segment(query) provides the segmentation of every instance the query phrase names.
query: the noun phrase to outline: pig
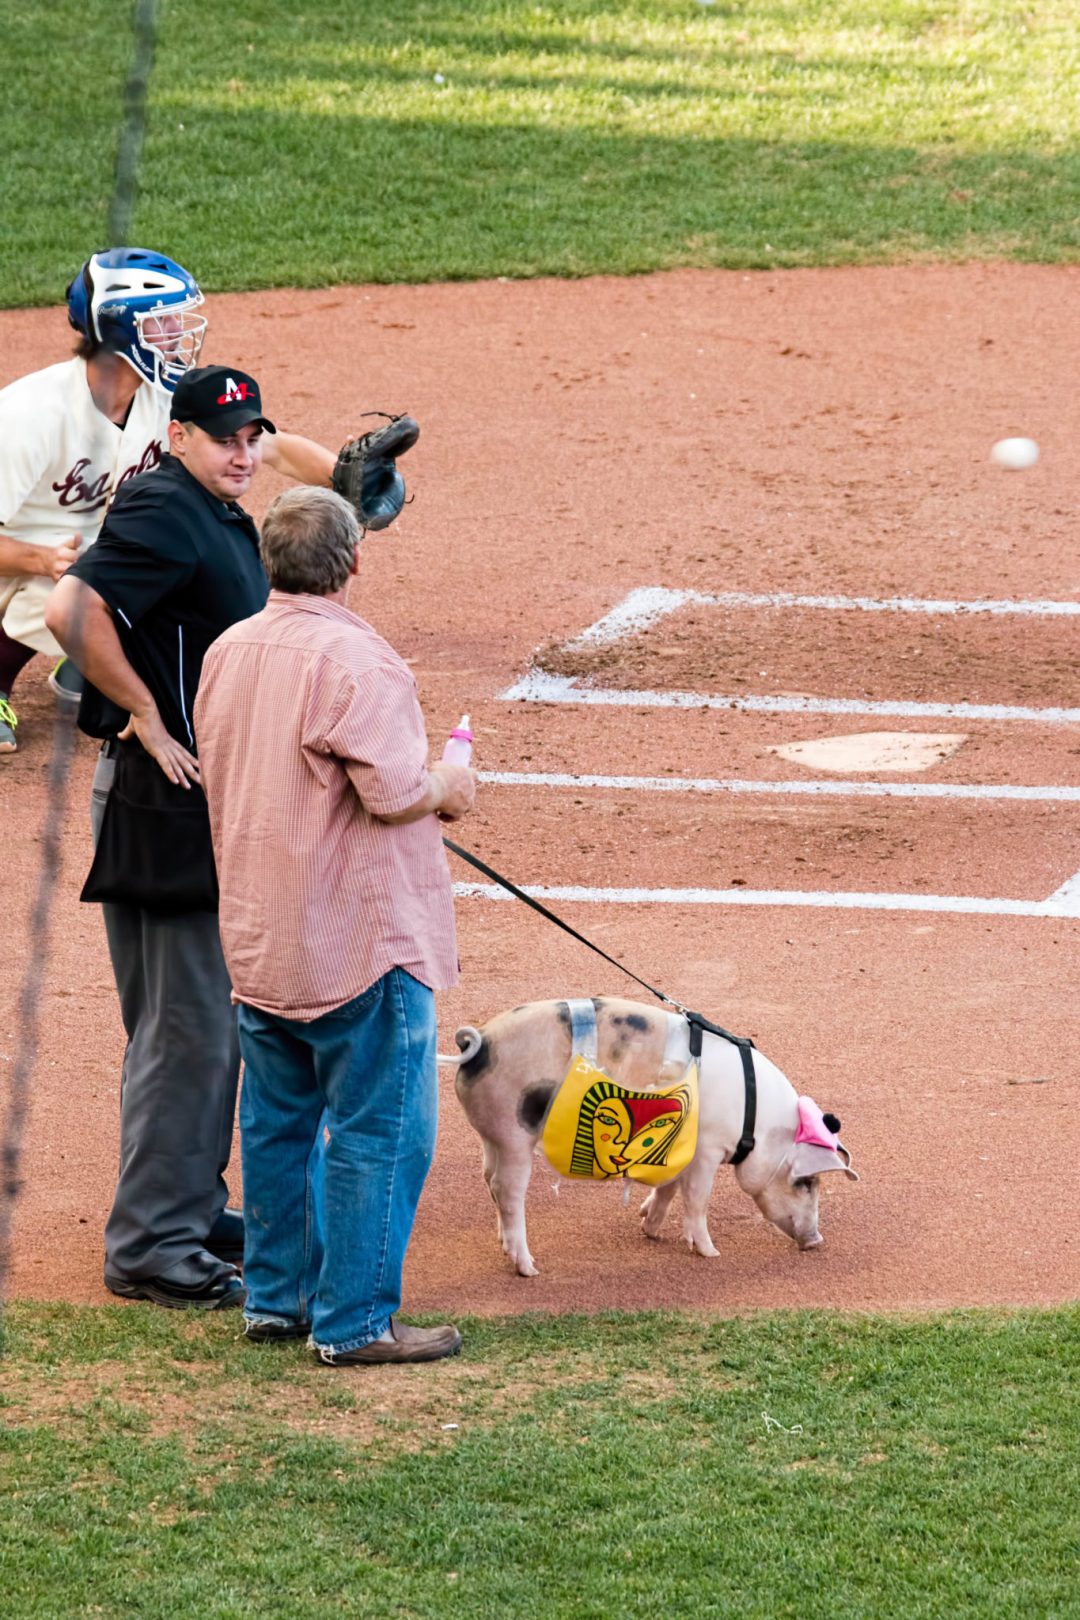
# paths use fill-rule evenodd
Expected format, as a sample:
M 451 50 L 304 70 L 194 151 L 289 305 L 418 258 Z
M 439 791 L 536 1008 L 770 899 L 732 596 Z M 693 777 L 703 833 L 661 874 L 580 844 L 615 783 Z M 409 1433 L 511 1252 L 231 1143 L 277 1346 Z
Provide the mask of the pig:
M 571 1020 L 567 1002 L 542 1000 L 498 1014 L 479 1029 L 466 1025 L 455 1031 L 459 1054 L 438 1060 L 457 1067 L 455 1090 L 468 1119 L 482 1140 L 484 1177 L 496 1207 L 500 1245 L 520 1276 L 538 1275 L 526 1236 L 525 1195 L 548 1110 L 572 1057 Z M 735 1168 L 735 1177 L 766 1218 L 805 1250 L 819 1245 L 819 1177 L 832 1169 L 859 1180 L 838 1137 L 839 1120 L 821 1113 L 811 1098 L 800 1098 L 781 1070 L 755 1049 L 752 1057 L 758 1090 L 753 1149 Z M 700 1102 L 696 1149 L 690 1164 L 674 1179 L 651 1188 L 639 1209 L 643 1235 L 657 1240 L 677 1188 L 682 1192 L 684 1237 L 692 1252 L 708 1259 L 719 1255 L 708 1230 L 707 1209 L 717 1167 L 732 1157 L 744 1129 L 745 1084 L 738 1046 L 705 1030 L 700 1061 Z M 673 1086 L 681 1079 L 689 1053 L 689 1026 L 683 1015 L 624 999 L 596 998 L 596 1063 L 608 1078 L 634 1091 Z

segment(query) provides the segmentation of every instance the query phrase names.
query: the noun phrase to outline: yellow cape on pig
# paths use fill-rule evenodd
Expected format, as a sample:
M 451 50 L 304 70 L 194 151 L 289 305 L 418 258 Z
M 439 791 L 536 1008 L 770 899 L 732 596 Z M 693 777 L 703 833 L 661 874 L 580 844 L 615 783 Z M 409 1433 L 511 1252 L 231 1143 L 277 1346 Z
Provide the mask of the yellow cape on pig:
M 697 1063 L 690 1063 L 678 1085 L 661 1090 L 637 1091 L 621 1086 L 581 1055 L 574 1059 L 548 1113 L 540 1146 L 554 1169 L 564 1176 L 594 1179 L 628 1178 L 655 1186 L 673 1180 L 689 1165 L 696 1152 L 699 1104 L 699 1087 Z

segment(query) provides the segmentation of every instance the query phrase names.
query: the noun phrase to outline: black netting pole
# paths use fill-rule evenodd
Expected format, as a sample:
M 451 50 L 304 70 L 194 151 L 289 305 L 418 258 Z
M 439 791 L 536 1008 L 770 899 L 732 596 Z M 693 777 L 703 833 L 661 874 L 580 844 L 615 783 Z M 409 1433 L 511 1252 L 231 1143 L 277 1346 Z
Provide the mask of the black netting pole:
M 18 999 L 16 1047 L 10 1074 L 2 1135 L 2 1180 L 0 1184 L 0 1350 L 3 1346 L 4 1317 L 11 1267 L 11 1241 L 14 1213 L 22 1183 L 20 1172 L 30 1085 L 39 1051 L 41 1000 L 49 954 L 53 904 L 60 867 L 61 845 L 65 825 L 70 768 L 75 746 L 75 706 L 58 699 L 48 773 L 48 808 L 45 819 L 36 893 L 30 920 L 29 959 Z M 108 246 L 126 245 L 133 216 L 145 124 L 147 90 L 154 57 L 157 0 L 134 0 L 132 64 L 124 87 L 123 110 L 112 196 L 108 214 Z

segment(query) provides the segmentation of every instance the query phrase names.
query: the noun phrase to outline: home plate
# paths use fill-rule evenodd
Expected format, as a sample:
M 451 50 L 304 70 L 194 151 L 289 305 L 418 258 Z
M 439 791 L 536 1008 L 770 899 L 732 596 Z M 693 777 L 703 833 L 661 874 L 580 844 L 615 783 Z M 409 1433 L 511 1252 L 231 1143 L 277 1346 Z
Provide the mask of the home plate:
M 785 745 L 771 746 L 767 750 L 788 761 L 816 770 L 840 773 L 925 770 L 954 754 L 966 739 L 966 734 L 931 734 L 907 732 L 869 732 L 840 736 L 833 736 Z

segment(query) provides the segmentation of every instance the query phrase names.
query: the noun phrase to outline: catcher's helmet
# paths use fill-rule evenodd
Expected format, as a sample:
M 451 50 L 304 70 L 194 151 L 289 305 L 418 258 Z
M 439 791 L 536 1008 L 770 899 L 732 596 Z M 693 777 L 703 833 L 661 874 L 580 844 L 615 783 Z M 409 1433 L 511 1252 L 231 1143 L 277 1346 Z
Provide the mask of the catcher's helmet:
M 67 289 L 68 319 L 74 330 L 121 356 L 144 380 L 170 394 L 181 376 L 197 362 L 207 324 L 206 317 L 194 313 L 204 299 L 193 277 L 176 262 L 163 255 L 136 247 L 120 247 L 97 253 L 84 264 Z

